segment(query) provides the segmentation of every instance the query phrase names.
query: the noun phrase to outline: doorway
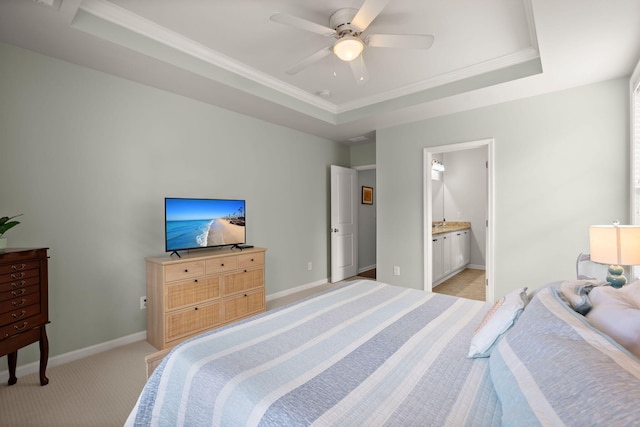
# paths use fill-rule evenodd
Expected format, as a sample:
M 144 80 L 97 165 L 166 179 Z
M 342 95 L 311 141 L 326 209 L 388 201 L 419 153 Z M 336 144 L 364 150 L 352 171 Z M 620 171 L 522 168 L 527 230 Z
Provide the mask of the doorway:
M 331 272 L 329 280 L 333 283 L 357 276 L 372 279 L 376 278 L 377 241 L 376 228 L 376 212 L 377 208 L 376 183 L 376 164 L 347 168 L 331 165 L 331 214 L 330 237 L 331 244 L 330 257 Z M 363 187 L 367 187 L 367 200 L 363 200 Z
M 493 232 L 494 228 L 493 219 L 493 175 L 493 151 L 494 139 L 490 139 L 428 148 L 423 149 L 423 176 L 424 190 L 423 194 L 424 220 L 424 289 L 429 291 L 433 289 L 434 250 L 433 241 L 434 235 L 432 225 L 434 221 L 441 222 L 444 218 L 448 222 L 456 222 L 460 221 L 471 222 L 471 234 L 476 233 L 478 238 L 473 240 L 477 242 L 484 239 L 485 243 L 480 249 L 484 251 L 485 267 L 485 295 L 486 301 L 494 301 L 494 273 Z M 442 160 L 447 158 L 448 152 L 450 158 L 464 158 L 464 152 L 471 153 L 471 150 L 480 151 L 486 155 L 486 200 L 481 200 L 482 208 L 477 207 L 473 209 L 476 214 L 472 219 L 467 217 L 465 209 L 450 201 L 445 209 L 445 186 L 438 182 L 437 174 L 432 177 L 432 162 L 435 158 L 443 164 Z M 440 190 L 443 198 L 440 204 L 434 203 L 434 194 L 440 195 Z M 445 163 L 445 171 L 441 175 L 446 177 L 446 160 Z
M 358 208 L 358 276 L 372 279 L 376 279 L 377 234 L 376 225 L 377 202 L 376 165 L 354 166 L 353 168 L 358 172 L 358 188 L 361 193 Z M 370 189 L 371 200 L 364 203 L 362 199 L 362 192 L 365 187 Z

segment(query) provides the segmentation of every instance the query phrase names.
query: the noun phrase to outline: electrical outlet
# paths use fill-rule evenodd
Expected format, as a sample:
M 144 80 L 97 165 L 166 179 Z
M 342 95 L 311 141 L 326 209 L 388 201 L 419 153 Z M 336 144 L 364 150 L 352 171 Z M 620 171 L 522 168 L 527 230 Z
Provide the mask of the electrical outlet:
M 308 267 L 308 271 L 311 271 L 312 269 L 312 263 L 310 260 L 308 263 L 307 269 Z
M 393 269 L 393 275 L 396 276 L 400 276 L 400 267 L 398 266 L 394 266 Z
M 146 296 L 141 296 L 140 299 L 140 309 L 143 310 L 147 308 L 146 304 L 147 302 Z

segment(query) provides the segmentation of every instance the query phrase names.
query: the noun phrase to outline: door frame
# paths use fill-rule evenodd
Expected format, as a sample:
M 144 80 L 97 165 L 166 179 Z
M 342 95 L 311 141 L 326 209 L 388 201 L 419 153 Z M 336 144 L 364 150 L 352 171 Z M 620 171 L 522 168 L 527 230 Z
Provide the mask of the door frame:
M 422 181 L 424 186 L 423 190 L 423 229 L 424 233 L 423 250 L 425 256 L 423 264 L 424 290 L 431 291 L 433 283 L 431 274 L 432 270 L 433 251 L 432 246 L 432 229 L 431 225 L 433 220 L 432 203 L 433 192 L 432 188 L 431 165 L 434 154 L 451 152 L 486 147 L 488 164 L 487 173 L 487 217 L 486 240 L 486 301 L 493 302 L 495 290 L 494 276 L 495 266 L 494 238 L 495 234 L 494 209 L 494 195 L 495 191 L 494 184 L 494 147 L 495 139 L 488 139 L 423 148 L 423 176 Z

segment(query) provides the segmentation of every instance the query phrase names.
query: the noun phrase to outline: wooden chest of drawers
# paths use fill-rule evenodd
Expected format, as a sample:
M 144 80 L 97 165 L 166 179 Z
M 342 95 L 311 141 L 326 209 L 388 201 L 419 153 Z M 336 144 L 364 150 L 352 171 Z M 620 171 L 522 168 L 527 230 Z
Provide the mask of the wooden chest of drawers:
M 147 341 L 160 350 L 172 347 L 182 341 L 203 332 L 261 312 L 265 310 L 265 248 L 252 248 L 240 251 L 220 250 L 213 252 L 189 254 L 180 258 L 160 257 L 146 258 L 147 278 Z
M 45 385 L 49 382 L 45 375 L 48 358 L 48 343 L 45 327 L 48 322 L 48 285 L 47 248 L 36 248 L 34 249 L 6 249 L 0 253 L 0 356 L 7 355 L 10 375 L 9 386 L 18 382 L 15 373 L 17 361 L 17 350 L 39 340 L 40 346 L 40 379 L 41 385 Z

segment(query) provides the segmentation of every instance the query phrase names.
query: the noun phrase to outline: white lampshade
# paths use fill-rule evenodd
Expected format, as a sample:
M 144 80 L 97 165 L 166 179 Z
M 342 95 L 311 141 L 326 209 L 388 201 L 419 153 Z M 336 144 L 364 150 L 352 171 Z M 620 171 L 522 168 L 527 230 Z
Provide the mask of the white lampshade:
M 340 59 L 347 62 L 351 61 L 357 58 L 363 50 L 364 46 L 363 42 L 359 39 L 355 37 L 351 36 L 345 36 L 336 42 L 333 47 L 333 51 L 336 55 Z
M 620 225 L 599 225 L 590 227 L 590 252 L 591 260 L 600 263 L 624 266 L 640 265 L 640 226 Z

